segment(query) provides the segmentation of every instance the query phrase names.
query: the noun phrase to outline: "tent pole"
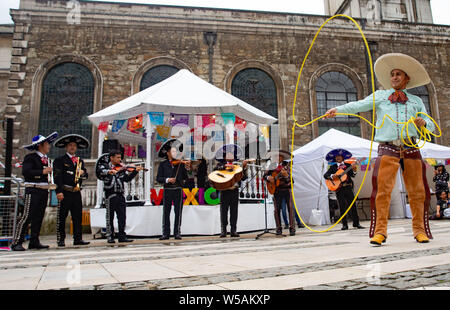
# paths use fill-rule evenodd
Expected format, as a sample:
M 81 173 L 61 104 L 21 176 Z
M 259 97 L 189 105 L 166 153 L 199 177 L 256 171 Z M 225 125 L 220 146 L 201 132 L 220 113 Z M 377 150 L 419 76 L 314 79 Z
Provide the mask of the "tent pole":
M 153 178 L 153 168 L 151 159 L 152 157 L 152 139 L 153 129 L 151 123 L 150 116 L 147 112 L 146 125 L 146 130 L 147 134 L 146 139 L 146 168 L 150 170 L 149 171 L 145 173 L 145 185 L 144 189 L 145 195 L 145 205 L 149 206 L 150 204 L 151 206 L 151 198 L 150 191 L 153 186 L 152 182 Z
M 103 182 L 99 180 L 97 180 L 97 199 L 95 208 L 100 208 L 102 203 L 103 197 Z M 106 134 L 106 133 L 101 130 L 99 130 L 98 141 L 98 157 L 100 157 L 103 153 L 103 142 L 105 138 Z

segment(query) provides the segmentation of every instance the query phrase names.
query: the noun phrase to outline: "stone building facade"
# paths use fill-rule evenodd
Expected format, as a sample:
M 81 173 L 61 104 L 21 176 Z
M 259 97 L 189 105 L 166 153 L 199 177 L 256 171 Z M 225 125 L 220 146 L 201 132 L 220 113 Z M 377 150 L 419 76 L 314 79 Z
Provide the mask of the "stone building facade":
M 268 109 L 279 118 L 282 148 L 286 148 L 290 145 L 291 130 L 294 118 L 292 114 L 296 83 L 300 65 L 317 30 L 327 16 L 201 8 L 76 1 L 21 0 L 20 9 L 10 11 L 15 24 L 12 45 L 12 55 L 7 95 L 7 104 L 2 115 L 15 118 L 15 152 L 19 157 L 25 153 L 19 147 L 28 142 L 39 131 L 45 134 L 52 130 L 70 129 L 71 124 L 83 127 L 83 133 L 88 134 L 93 142 L 89 157 L 97 158 L 97 130 L 86 123 L 85 116 L 115 103 L 140 90 L 144 80 L 155 80 L 174 69 L 185 68 L 226 91 L 234 93 L 241 91 L 243 96 L 260 107 Z M 363 41 L 355 26 L 349 20 L 335 19 L 320 34 L 305 67 L 298 94 L 295 115 L 299 123 L 305 123 L 322 114 L 326 108 L 351 100 L 363 98 L 371 93 L 368 62 Z M 362 18 L 358 20 L 369 42 L 374 62 L 382 54 L 396 52 L 409 54 L 424 64 L 433 83 L 417 91 L 428 103 L 430 113 L 442 128 L 443 136 L 435 142 L 450 146 L 450 85 L 448 77 L 450 70 L 450 27 L 425 23 Z M 333 123 L 322 122 L 303 129 L 295 128 L 294 147 L 302 146 L 330 127 L 339 127 L 343 130 L 370 139 L 370 127 L 353 119 L 339 119 Z M 60 123 L 68 114 L 70 122 Z M 51 118 L 52 113 L 58 116 Z

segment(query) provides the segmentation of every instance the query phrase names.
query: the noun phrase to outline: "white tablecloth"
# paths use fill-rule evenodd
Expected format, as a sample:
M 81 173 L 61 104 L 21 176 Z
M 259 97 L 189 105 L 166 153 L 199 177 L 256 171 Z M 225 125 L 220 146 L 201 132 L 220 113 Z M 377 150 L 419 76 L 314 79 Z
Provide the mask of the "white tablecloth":
M 220 219 L 220 206 L 190 206 L 183 206 L 181 231 L 182 235 L 211 235 L 220 234 L 221 230 Z M 161 235 L 162 231 L 162 206 L 145 206 L 141 207 L 127 207 L 126 233 L 131 236 L 139 236 L 148 237 Z M 237 228 L 239 232 L 244 232 L 264 230 L 265 226 L 265 217 L 264 204 L 240 204 L 239 207 Z M 90 215 L 91 225 L 92 229 L 105 228 L 106 209 L 102 208 L 98 209 L 90 209 Z M 272 204 L 267 204 L 267 218 L 268 228 L 272 229 L 276 227 L 274 216 L 274 208 Z M 171 233 L 173 234 L 174 213 L 172 208 L 171 217 Z M 117 233 L 117 218 L 115 216 L 114 225 Z

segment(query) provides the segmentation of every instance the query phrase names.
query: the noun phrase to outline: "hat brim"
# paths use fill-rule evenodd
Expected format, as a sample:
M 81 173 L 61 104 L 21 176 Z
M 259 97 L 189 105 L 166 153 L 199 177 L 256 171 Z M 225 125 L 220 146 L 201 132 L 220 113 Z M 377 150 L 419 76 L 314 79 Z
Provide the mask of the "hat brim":
M 283 161 L 292 159 L 291 158 L 291 153 L 287 151 L 283 150 L 273 150 L 275 151 L 270 151 L 268 152 L 269 158 L 276 160 L 278 160 L 278 156 L 282 156 L 283 157 Z
M 88 140 L 84 137 L 80 135 L 74 134 L 69 134 L 71 135 L 66 135 L 60 138 L 55 141 L 55 147 L 60 148 L 64 148 L 70 143 L 76 143 L 78 149 L 85 149 L 89 148 L 90 144 Z
M 178 148 L 177 148 L 180 153 L 183 152 L 183 144 L 180 140 L 176 139 L 170 139 L 168 140 L 162 144 L 158 153 L 158 157 L 161 158 L 167 158 L 167 154 L 170 149 L 171 149 L 173 144 L 177 142 L 179 143 Z
M 44 139 L 40 141 L 33 143 L 32 144 L 23 146 L 23 148 L 24 148 L 31 151 L 36 150 L 37 150 L 38 146 L 39 145 L 45 142 L 52 143 L 57 139 L 58 135 L 58 133 L 56 132 L 54 132 L 48 136 Z
M 415 88 L 429 84 L 431 80 L 426 70 L 422 64 L 412 57 L 404 54 L 398 53 L 390 53 L 382 56 L 377 60 L 374 67 L 376 76 L 378 80 L 385 89 L 392 89 L 391 80 L 391 72 L 396 69 L 401 70 L 409 76 L 410 80 L 405 89 Z
M 326 155 L 326 161 L 330 162 L 334 162 L 337 155 L 338 156 L 342 156 L 344 160 L 350 159 L 353 156 L 352 153 L 346 150 L 342 149 L 335 149 L 331 151 Z

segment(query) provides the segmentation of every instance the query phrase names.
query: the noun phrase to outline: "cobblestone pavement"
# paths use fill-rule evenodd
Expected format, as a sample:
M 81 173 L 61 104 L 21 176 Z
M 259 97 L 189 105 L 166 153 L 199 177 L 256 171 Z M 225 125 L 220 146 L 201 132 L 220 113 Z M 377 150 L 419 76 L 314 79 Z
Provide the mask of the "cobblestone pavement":
M 427 244 L 416 244 L 411 235 L 410 220 L 391 220 L 387 245 L 380 247 L 369 246 L 366 230 L 341 231 L 337 228 L 326 234 L 317 234 L 301 229 L 296 236 L 283 238 L 268 236 L 256 241 L 253 233 L 236 240 L 222 240 L 217 237 L 185 238 L 180 242 L 160 242 L 156 240 L 139 240 L 134 244 L 123 246 L 107 246 L 105 240 L 94 240 L 92 246 L 84 248 L 70 247 L 63 249 L 53 248 L 44 251 L 0 252 L 0 289 L 55 289 L 112 290 L 116 289 L 137 290 L 172 289 L 244 289 L 296 289 L 305 290 L 426 289 L 430 288 L 445 289 L 450 287 L 450 221 L 431 222 L 434 240 Z M 55 243 L 50 238 L 46 242 Z

